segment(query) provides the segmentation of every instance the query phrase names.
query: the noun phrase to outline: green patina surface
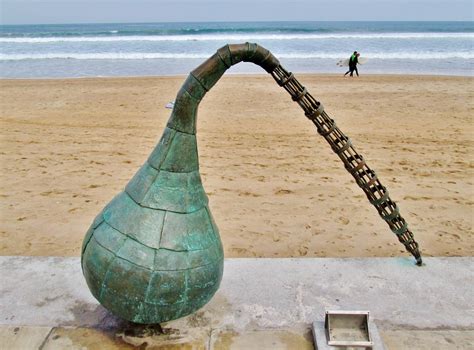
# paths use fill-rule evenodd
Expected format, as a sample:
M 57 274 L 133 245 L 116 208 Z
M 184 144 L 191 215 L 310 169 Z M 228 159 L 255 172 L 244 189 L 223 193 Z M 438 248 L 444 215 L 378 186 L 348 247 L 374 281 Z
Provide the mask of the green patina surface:
M 100 303 L 115 314 L 129 321 L 148 324 L 164 322 L 188 315 L 206 304 L 218 289 L 223 274 L 223 250 L 217 227 L 208 208 L 208 198 L 203 188 L 199 171 L 196 135 L 196 116 L 200 101 L 230 66 L 241 61 L 252 61 L 271 71 L 279 62 L 266 50 L 255 44 L 247 44 L 225 46 L 191 73 L 178 93 L 172 113 L 162 137 L 146 162 L 128 184 L 123 192 L 117 195 L 94 220 L 84 239 L 81 262 L 84 276 L 93 295 Z
M 223 251 L 218 231 L 208 207 L 208 201 L 200 179 L 196 139 L 195 134 L 184 133 L 167 127 L 161 140 L 146 162 L 128 184 L 123 192 L 117 195 L 95 219 L 85 237 L 82 253 L 82 264 L 83 272 L 91 292 L 98 301 L 115 314 L 130 321 L 140 323 L 160 323 L 190 314 L 206 304 L 218 289 L 222 277 L 223 265 Z

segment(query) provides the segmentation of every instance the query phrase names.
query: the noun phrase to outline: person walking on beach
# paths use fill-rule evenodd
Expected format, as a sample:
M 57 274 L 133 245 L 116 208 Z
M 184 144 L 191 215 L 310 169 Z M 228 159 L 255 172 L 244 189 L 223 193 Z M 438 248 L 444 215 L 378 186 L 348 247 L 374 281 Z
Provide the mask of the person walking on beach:
M 361 55 L 356 51 L 354 51 L 354 52 L 349 59 L 349 70 L 343 75 L 345 76 L 350 73 L 350 76 L 353 76 L 353 72 L 355 71 L 358 77 L 359 75 L 357 67 L 358 61 L 358 57 Z

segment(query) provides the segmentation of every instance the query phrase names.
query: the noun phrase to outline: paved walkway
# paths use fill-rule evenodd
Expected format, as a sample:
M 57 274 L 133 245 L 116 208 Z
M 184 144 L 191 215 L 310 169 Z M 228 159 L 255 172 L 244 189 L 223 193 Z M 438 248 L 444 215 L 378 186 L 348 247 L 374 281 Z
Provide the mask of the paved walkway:
M 312 349 L 311 322 L 322 319 L 325 309 L 369 310 L 388 349 L 469 349 L 474 342 L 473 294 L 474 258 L 426 258 L 424 267 L 416 267 L 411 258 L 375 258 L 353 259 L 314 258 L 300 259 L 226 259 L 223 282 L 218 292 L 208 305 L 191 316 L 163 324 L 164 334 L 152 327 L 136 327 L 117 319 L 98 304 L 89 292 L 81 273 L 79 258 L 47 257 L 0 257 L 0 274 L 2 278 L 0 289 L 0 336 L 3 340 L 0 349 L 52 349 L 77 348 L 100 349 L 129 349 L 133 345 L 145 348 L 179 348 L 185 345 L 189 348 L 204 349 Z

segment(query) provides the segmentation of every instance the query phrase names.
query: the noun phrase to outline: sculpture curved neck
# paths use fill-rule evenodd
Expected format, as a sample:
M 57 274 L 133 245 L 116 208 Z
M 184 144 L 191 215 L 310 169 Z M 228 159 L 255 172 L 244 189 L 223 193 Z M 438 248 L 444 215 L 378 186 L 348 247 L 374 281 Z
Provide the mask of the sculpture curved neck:
M 205 94 L 213 87 L 229 67 L 243 61 L 252 62 L 260 66 L 273 76 L 276 82 L 286 90 L 304 111 L 306 116 L 315 124 L 319 133 L 323 136 L 365 193 L 370 202 L 374 205 L 381 216 L 397 236 L 399 240 L 415 257 L 418 265 L 422 264 L 421 255 L 418 248 L 418 243 L 414 240 L 413 233 L 408 229 L 406 221 L 402 218 L 395 202 L 391 200 L 387 188 L 382 185 L 374 171 L 370 169 L 361 155 L 357 153 L 350 140 L 336 125 L 324 110 L 323 105 L 312 96 L 295 78 L 292 73 L 288 72 L 280 65 L 278 60 L 267 50 L 256 44 L 246 43 L 242 44 L 227 45 L 221 48 L 211 57 L 191 72 L 178 93 L 173 111 L 167 125 L 169 128 L 188 136 L 192 135 L 193 140 L 192 144 L 195 149 L 196 120 L 198 105 Z M 178 168 L 193 165 L 197 170 L 197 152 L 196 158 L 191 161 L 186 158 Z
M 191 72 L 178 93 L 175 102 L 174 108 L 169 120 L 167 126 L 175 130 L 189 134 L 196 134 L 196 121 L 198 106 L 204 96 L 217 82 L 230 67 L 240 62 L 252 62 L 260 66 L 269 73 L 273 72 L 275 68 L 279 66 L 279 61 L 274 57 L 272 53 L 255 43 L 247 43 L 243 44 L 230 44 L 221 48 L 211 57 Z

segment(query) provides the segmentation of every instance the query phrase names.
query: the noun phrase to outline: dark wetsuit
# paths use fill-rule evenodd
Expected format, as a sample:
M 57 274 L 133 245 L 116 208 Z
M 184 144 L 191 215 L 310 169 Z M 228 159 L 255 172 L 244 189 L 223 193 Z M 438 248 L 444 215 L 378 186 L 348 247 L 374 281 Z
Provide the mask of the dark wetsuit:
M 351 77 L 352 75 L 353 77 L 353 72 L 355 71 L 357 75 L 358 76 L 359 76 L 357 68 L 358 60 L 358 56 L 354 54 L 350 56 L 349 63 L 349 70 L 343 75 L 347 75 L 349 72 Z

